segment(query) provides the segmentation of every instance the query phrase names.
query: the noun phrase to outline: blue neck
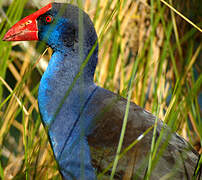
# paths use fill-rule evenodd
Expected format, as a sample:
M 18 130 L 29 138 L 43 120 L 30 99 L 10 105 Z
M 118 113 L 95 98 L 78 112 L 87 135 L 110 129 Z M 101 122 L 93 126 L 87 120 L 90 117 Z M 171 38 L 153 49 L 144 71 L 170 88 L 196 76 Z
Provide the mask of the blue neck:
M 91 132 L 87 130 L 84 132 L 82 140 L 80 137 L 82 129 L 87 129 L 91 123 L 92 119 L 88 118 L 85 119 L 85 123 L 82 123 L 83 128 L 80 128 L 79 117 L 83 108 L 85 107 L 85 105 L 94 93 L 96 86 L 93 81 L 94 70 L 89 69 L 88 63 L 97 62 L 97 55 L 92 56 L 89 61 L 83 72 L 70 92 L 68 96 L 64 99 L 66 93 L 71 86 L 75 77 L 78 73 L 80 71 L 81 61 L 77 53 L 73 51 L 66 51 L 66 53 L 55 51 L 52 56 L 46 71 L 45 72 L 42 77 L 40 84 L 38 96 L 39 107 L 42 118 L 43 123 L 48 129 L 49 137 L 56 159 L 59 164 L 62 173 L 64 177 L 68 179 L 70 178 L 68 174 L 73 172 L 74 177 L 80 177 L 78 169 L 82 166 L 78 158 L 78 154 L 80 154 L 81 145 L 83 150 L 85 154 L 84 165 L 89 172 L 83 174 L 87 177 L 95 179 L 94 170 L 91 165 L 90 154 L 88 145 L 86 140 L 86 136 Z M 71 150 L 72 155 L 68 154 Z M 62 101 L 64 103 L 59 107 Z M 79 162 L 75 165 L 76 160 Z M 73 161 L 75 163 L 69 163 Z
M 52 116 L 53 117 L 59 105 L 62 101 L 67 91 L 72 85 L 74 79 L 80 70 L 80 65 L 81 63 L 78 56 L 71 53 L 67 54 L 63 54 L 63 53 L 58 51 L 54 52 L 49 63 L 48 67 L 43 75 L 40 83 L 38 101 L 39 99 L 39 108 L 45 125 L 49 127 Z M 82 99 L 84 102 L 86 98 L 92 89 L 94 89 L 95 85 L 93 81 L 93 77 L 91 74 L 87 73 L 88 69 L 84 68 L 84 71 L 78 79 L 75 84 L 68 97 L 66 98 L 65 103 L 72 107 L 75 104 L 77 107 Z

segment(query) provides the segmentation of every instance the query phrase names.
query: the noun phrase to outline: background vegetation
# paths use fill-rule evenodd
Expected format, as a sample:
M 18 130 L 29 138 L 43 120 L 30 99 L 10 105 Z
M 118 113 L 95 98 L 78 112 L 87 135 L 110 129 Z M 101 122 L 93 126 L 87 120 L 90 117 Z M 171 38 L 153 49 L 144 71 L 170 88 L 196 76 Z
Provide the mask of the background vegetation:
M 201 33 L 202 32 L 175 13 L 160 0 L 125 0 L 121 1 L 115 0 L 86 0 L 82 6 L 94 22 L 99 38 L 100 49 L 99 54 L 99 63 L 96 70 L 95 80 L 97 84 L 103 87 L 127 97 L 129 84 L 132 83 L 132 101 L 152 112 L 165 121 L 176 131 L 192 144 L 198 152 L 202 152 L 201 145 L 202 141 L 202 122 L 201 117 L 202 95 L 201 91 L 202 79 L 201 68 L 202 70 L 201 51 L 202 46 Z M 41 76 L 46 68 L 52 52 L 44 44 L 33 42 L 6 42 L 0 41 L 0 128 L 0 179 L 61 179 L 48 141 L 46 133 L 41 123 L 37 102 L 37 92 Z M 41 1 L 16 0 L 12 1 L 2 0 L 0 3 L 0 38 L 1 40 L 9 27 L 14 24 L 23 17 L 35 11 L 41 7 Z M 179 0 L 175 2 L 168 0 L 167 2 L 199 27 L 202 27 L 201 14 L 201 5 L 200 0 Z M 76 1 L 70 1 L 66 0 L 64 2 L 79 3 Z M 48 1 L 43 2 L 43 6 Z

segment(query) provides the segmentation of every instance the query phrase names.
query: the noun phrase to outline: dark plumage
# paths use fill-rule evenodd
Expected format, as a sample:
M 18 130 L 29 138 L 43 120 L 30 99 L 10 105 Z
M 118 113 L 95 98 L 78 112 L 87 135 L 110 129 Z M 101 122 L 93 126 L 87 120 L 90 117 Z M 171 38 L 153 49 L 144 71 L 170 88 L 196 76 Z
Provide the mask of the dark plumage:
M 94 84 L 93 79 L 95 68 L 97 63 L 98 45 L 96 47 L 79 78 L 75 82 L 74 79 L 81 70 L 82 64 L 97 40 L 97 36 L 92 22 L 87 14 L 75 6 L 68 4 L 63 4 L 53 3 L 48 5 L 42 10 L 37 11 L 38 14 L 31 15 L 24 19 L 18 22 L 18 26 L 30 19 L 35 19 L 38 23 L 32 25 L 33 27 L 37 26 L 37 34 L 32 38 L 26 38 L 29 40 L 41 40 L 48 44 L 54 51 L 48 66 L 40 82 L 38 102 L 43 124 L 48 128 L 48 133 L 51 145 L 56 159 L 59 165 L 59 169 L 64 179 L 96 179 L 96 174 L 102 172 L 114 158 L 120 135 L 127 100 L 113 93 Z M 169 141 L 166 150 L 161 157 L 151 175 L 151 179 L 158 179 L 168 173 L 172 173 L 172 179 L 185 179 L 188 175 L 190 179 L 194 172 L 194 169 L 197 163 L 198 154 L 183 138 L 171 132 L 159 119 L 157 129 L 157 140 L 162 128 L 165 132 L 162 142 L 166 141 L 168 136 Z M 152 136 L 152 132 L 150 132 L 120 160 L 114 179 L 128 179 L 132 178 L 143 179 L 147 169 L 148 161 L 147 155 L 150 150 Z M 153 125 L 156 117 L 142 108 L 133 103 L 131 103 L 123 146 L 126 147 L 132 143 L 135 139 Z M 8 31 L 3 40 L 27 40 L 21 37 L 13 30 Z M 104 178 L 108 179 L 111 171 L 107 171 Z M 17 28 L 16 24 L 13 29 Z

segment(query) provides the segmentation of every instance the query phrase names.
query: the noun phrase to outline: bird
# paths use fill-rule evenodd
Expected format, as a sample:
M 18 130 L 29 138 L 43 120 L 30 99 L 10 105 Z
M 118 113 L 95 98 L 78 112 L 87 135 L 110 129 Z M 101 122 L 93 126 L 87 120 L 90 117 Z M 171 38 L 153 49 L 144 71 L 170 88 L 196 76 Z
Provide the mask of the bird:
M 30 15 L 24 18 L 11 27 L 5 35 L 3 41 L 42 41 L 52 48 L 53 52 L 47 68 L 41 79 L 38 94 L 38 104 L 43 125 L 47 131 L 49 139 L 60 173 L 65 180 L 78 179 L 82 179 L 91 180 L 98 179 L 97 175 L 106 170 L 101 179 L 109 179 L 112 169 L 107 169 L 108 165 L 113 162 L 119 141 L 127 102 L 123 97 L 99 86 L 94 83 L 94 74 L 98 59 L 98 38 L 93 24 L 88 14 L 81 9 L 74 5 L 66 3 L 56 3 L 55 2 L 47 5 Z M 176 133 L 171 131 L 168 126 L 155 116 L 146 110 L 132 102 L 130 104 L 126 130 L 124 135 L 123 148 L 126 148 L 150 128 L 154 125 L 157 118 L 156 134 L 155 143 L 159 139 L 162 131 L 165 131 L 160 146 L 166 145 L 166 148 L 160 157 L 151 173 L 150 179 L 156 180 L 161 178 L 171 177 L 171 179 L 191 179 L 193 175 L 199 156 L 198 152 L 193 149 L 189 143 Z M 127 151 L 119 161 L 116 171 L 114 175 L 114 179 L 144 179 L 148 169 L 148 156 L 150 152 L 153 132 L 150 131 L 133 147 Z M 156 153 L 160 153 L 159 149 Z

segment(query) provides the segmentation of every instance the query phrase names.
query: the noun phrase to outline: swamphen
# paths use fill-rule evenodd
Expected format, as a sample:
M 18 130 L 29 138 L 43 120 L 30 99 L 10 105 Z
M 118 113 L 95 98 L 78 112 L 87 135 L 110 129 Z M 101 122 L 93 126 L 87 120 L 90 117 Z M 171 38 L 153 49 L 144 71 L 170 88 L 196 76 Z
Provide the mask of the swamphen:
M 96 31 L 88 15 L 77 7 L 70 4 L 51 3 L 34 13 L 26 17 L 14 25 L 6 34 L 3 40 L 8 41 L 17 41 L 38 40 L 43 41 L 54 50 L 47 69 L 43 75 L 40 84 L 38 95 L 38 99 L 39 107 L 43 124 L 48 130 L 49 139 L 60 171 L 64 179 L 82 179 L 91 180 L 96 179 L 96 174 L 104 170 L 114 158 L 119 140 L 127 100 L 114 93 L 100 87 L 95 84 L 93 80 L 98 57 L 98 48 Z M 173 179 L 181 179 L 192 178 L 199 154 L 181 137 L 171 131 L 158 119 L 157 132 L 157 140 L 162 129 L 166 130 L 166 134 L 169 138 L 163 137 L 163 141 L 169 140 L 166 150 L 158 161 L 156 167 L 152 170 L 151 179 L 158 179 L 169 173 Z M 142 179 L 147 171 L 148 159 L 148 153 L 150 149 L 152 137 L 152 131 L 120 159 L 114 179 Z M 131 144 L 136 138 L 154 124 L 156 117 L 142 108 L 131 102 L 129 113 L 127 126 L 123 144 L 124 148 Z M 105 178 L 110 174 L 110 170 L 105 173 Z M 91 51 L 94 46 L 95 48 Z

